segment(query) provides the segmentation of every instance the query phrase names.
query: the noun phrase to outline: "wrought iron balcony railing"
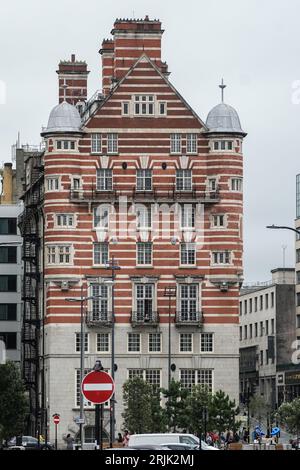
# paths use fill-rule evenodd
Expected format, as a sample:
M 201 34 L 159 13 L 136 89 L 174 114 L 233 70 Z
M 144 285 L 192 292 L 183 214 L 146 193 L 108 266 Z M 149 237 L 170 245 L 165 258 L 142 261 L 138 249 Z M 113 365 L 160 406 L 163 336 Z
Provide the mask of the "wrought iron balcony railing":
M 86 322 L 87 326 L 92 327 L 106 326 L 110 326 L 111 325 L 113 320 L 112 316 L 112 312 L 106 311 L 90 311 L 86 313 Z
M 159 323 L 159 315 L 157 311 L 151 311 L 148 313 L 141 312 L 137 311 L 132 311 L 131 314 L 131 322 L 133 326 L 144 325 L 146 326 L 149 325 L 151 326 L 156 325 Z
M 201 326 L 203 322 L 203 316 L 201 311 L 190 311 L 188 312 L 180 310 L 181 311 L 176 311 L 175 322 L 177 327 L 178 326 Z

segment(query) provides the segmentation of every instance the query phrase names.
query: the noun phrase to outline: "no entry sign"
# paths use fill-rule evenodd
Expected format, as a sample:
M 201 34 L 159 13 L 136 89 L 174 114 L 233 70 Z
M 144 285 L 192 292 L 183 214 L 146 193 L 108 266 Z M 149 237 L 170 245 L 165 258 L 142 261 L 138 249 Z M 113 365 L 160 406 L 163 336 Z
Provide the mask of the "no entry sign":
M 60 415 L 56 415 L 58 414 L 54 415 L 53 416 L 53 421 L 55 425 L 58 425 L 60 422 Z
M 84 377 L 81 385 L 81 389 L 84 396 L 87 400 L 95 404 L 101 404 L 107 402 L 111 397 L 113 395 L 115 386 L 112 377 L 107 373 L 103 371 L 92 371 Z

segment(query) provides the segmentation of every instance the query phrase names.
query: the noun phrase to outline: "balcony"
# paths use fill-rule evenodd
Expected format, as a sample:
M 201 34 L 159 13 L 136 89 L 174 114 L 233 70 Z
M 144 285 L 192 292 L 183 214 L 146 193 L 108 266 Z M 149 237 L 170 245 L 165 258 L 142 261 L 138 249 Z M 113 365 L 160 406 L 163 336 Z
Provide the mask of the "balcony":
M 114 202 L 116 198 L 116 192 L 113 190 L 98 190 L 92 186 L 93 187 L 81 188 L 82 189 L 72 188 L 70 190 L 70 202 L 80 203 L 93 202 Z
M 87 326 L 92 328 L 93 327 L 97 328 L 100 327 L 111 327 L 112 325 L 113 320 L 112 316 L 112 312 L 104 311 L 97 312 L 93 311 L 86 313 L 86 322 Z
M 189 326 L 194 326 L 201 327 L 203 323 L 203 317 L 202 312 L 197 311 L 187 312 L 180 311 L 176 311 L 175 320 L 175 322 L 176 326 L 180 327 Z
M 131 322 L 133 327 L 140 326 L 154 326 L 158 325 L 159 321 L 159 315 L 157 311 L 150 311 L 149 313 L 145 313 L 136 311 L 132 311 L 131 314 Z

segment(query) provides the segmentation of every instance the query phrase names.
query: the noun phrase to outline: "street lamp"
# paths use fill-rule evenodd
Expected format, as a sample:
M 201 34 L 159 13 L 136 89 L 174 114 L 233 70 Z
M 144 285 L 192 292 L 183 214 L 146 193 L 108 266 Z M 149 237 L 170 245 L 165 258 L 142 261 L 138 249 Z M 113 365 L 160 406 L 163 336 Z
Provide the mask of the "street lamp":
M 71 302 L 80 302 L 80 317 L 81 321 L 80 340 L 80 384 L 82 383 L 84 375 L 85 344 L 85 340 L 84 335 L 85 337 L 84 326 L 84 303 L 89 300 L 93 300 L 103 296 L 99 295 L 91 296 L 83 296 L 83 286 L 81 286 L 81 294 L 79 298 L 67 298 L 64 300 Z M 84 394 L 80 393 L 80 418 L 79 422 L 80 430 L 80 436 L 81 448 L 83 447 L 84 439 L 83 431 L 84 417 L 84 400 L 83 395 Z
M 111 260 L 108 260 L 105 266 L 106 269 L 111 271 L 112 299 L 112 319 L 111 342 L 111 376 L 114 381 L 115 365 L 115 291 L 114 287 L 115 281 L 115 271 L 121 269 L 116 261 L 114 256 L 112 256 Z M 110 447 L 112 447 L 115 439 L 115 395 L 112 395 L 110 402 Z
M 300 235 L 300 230 L 296 229 L 292 227 L 286 226 L 277 226 L 273 224 L 274 225 L 268 226 L 266 226 L 266 228 L 271 229 L 284 229 L 293 231 Z
M 176 298 L 176 287 L 174 286 L 166 286 L 164 292 L 164 296 L 169 298 L 169 305 L 168 326 L 168 390 L 170 393 L 171 373 L 171 300 L 172 298 Z

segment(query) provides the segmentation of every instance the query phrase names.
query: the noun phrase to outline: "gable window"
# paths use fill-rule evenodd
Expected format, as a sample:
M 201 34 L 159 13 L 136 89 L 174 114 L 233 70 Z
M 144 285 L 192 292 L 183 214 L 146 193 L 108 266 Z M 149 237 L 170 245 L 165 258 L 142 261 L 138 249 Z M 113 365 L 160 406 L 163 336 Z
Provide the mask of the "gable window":
M 137 245 L 137 264 L 140 265 L 151 265 L 152 263 L 152 243 L 150 242 L 138 242 Z
M 192 171 L 187 169 L 180 169 L 176 171 L 176 190 L 179 191 L 191 191 L 192 189 Z
M 99 206 L 94 208 L 93 211 L 93 222 L 94 228 L 97 228 L 108 229 L 109 225 L 109 207 L 106 205 L 101 205 Z
M 101 134 L 99 133 L 94 133 L 92 134 L 91 135 L 91 153 L 101 153 L 101 147 L 102 149 L 101 140 Z
M 212 219 L 212 223 L 213 227 L 224 228 L 225 224 L 225 216 L 223 214 L 213 215 Z
M 154 96 L 152 95 L 135 95 L 134 98 L 134 109 L 135 115 L 140 115 L 145 116 L 150 115 L 154 115 Z
M 221 251 L 219 252 L 212 252 L 212 260 L 213 264 L 230 264 L 231 260 L 230 259 L 230 252 L 228 251 L 221 252 Z
M 136 210 L 136 218 L 137 228 L 140 229 L 147 229 L 151 228 L 151 206 L 141 205 L 137 205 Z
M 183 204 L 185 205 L 181 205 L 181 228 L 194 228 L 195 226 L 195 206 L 191 204 Z
M 123 102 L 122 105 L 122 114 L 125 115 L 129 115 L 129 102 Z
M 112 170 L 110 169 L 97 169 L 96 182 L 96 189 L 99 191 L 111 191 L 112 189 Z
M 56 225 L 59 227 L 63 227 L 65 228 L 74 226 L 74 214 L 57 214 L 56 217 Z
M 136 187 L 137 191 L 144 191 L 151 190 L 152 188 L 152 170 L 148 169 L 138 169 L 136 175 L 137 180 L 136 183 Z
M 0 218 L 0 234 L 3 235 L 13 234 L 17 234 L 17 219 L 15 218 Z
M 94 243 L 93 247 L 94 265 L 106 265 L 108 262 L 109 255 L 108 244 L 107 242 L 100 242 L 98 243 Z
M 71 245 L 50 245 L 52 246 L 47 246 L 47 260 L 48 264 L 71 264 Z
M 181 134 L 177 133 L 172 133 L 170 136 L 170 153 L 172 154 L 176 154 L 181 153 Z
M 241 192 L 242 190 L 242 179 L 240 178 L 232 178 L 231 181 L 231 190 L 234 191 Z
M 47 178 L 47 190 L 50 191 L 55 191 L 59 190 L 59 178 L 57 177 L 51 177 Z
M 159 114 L 162 115 L 166 115 L 167 113 L 166 114 L 167 104 L 164 102 L 159 102 Z
M 118 153 L 118 134 L 116 133 L 108 133 L 107 136 L 107 153 L 113 154 Z
M 186 137 L 186 150 L 188 154 L 193 154 L 197 153 L 197 134 L 193 133 L 189 133 Z
M 195 265 L 196 259 L 196 247 L 195 243 L 181 243 L 180 248 L 180 257 L 181 265 Z

